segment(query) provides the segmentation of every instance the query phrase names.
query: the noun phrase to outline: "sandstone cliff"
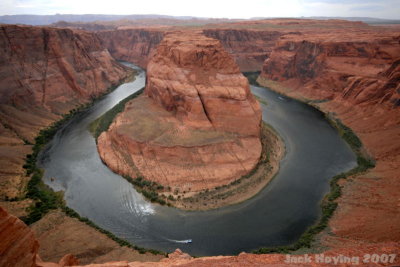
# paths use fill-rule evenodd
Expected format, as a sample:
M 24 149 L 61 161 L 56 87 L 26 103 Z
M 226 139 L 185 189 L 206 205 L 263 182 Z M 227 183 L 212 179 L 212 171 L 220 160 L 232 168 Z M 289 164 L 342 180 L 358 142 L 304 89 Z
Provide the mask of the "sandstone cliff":
M 395 104 L 400 95 L 397 91 L 399 85 L 398 74 L 398 68 L 400 56 L 400 36 L 388 36 L 350 41 L 345 40 L 341 41 L 339 36 L 335 41 L 324 41 L 317 37 L 310 36 L 303 40 L 284 40 L 278 42 L 276 47 L 264 64 L 261 77 L 277 81 L 283 81 L 287 84 L 304 87 L 303 91 L 309 89 L 314 98 L 327 99 L 338 99 L 355 104 L 368 103 L 368 104 L 389 103 Z
M 242 72 L 249 71 L 257 71 L 261 70 L 262 64 L 274 46 L 276 41 L 283 33 L 272 30 L 263 31 L 250 29 L 226 29 L 211 28 L 202 30 L 206 36 L 220 40 L 225 49 L 232 55 L 239 66 Z M 147 64 L 152 54 L 168 29 L 162 28 L 140 28 L 138 29 L 119 29 L 107 31 L 99 31 L 96 33 L 102 41 L 105 47 L 107 47 L 113 57 L 117 59 L 132 62 L 144 68 L 147 68 Z
M 220 185 L 229 183 L 250 171 L 257 163 L 261 153 L 260 134 L 261 112 L 258 104 L 250 92 L 248 83 L 233 60 L 218 41 L 193 32 L 175 32 L 167 35 L 160 44 L 148 65 L 147 80 L 145 95 L 127 103 L 124 113 L 118 115 L 108 131 L 103 133 L 98 140 L 98 147 L 101 157 L 109 167 L 118 173 L 135 177 L 141 174 L 147 179 L 181 191 L 196 191 L 213 188 Z
M 214 29 L 204 29 L 204 33 L 206 36 L 220 40 L 225 49 L 232 55 L 239 66 L 242 72 L 255 71 L 260 71 L 263 65 L 264 60 L 266 59 L 274 47 L 276 42 L 283 34 L 282 32 L 271 30 L 236 29 L 220 29 L 216 28 Z
M 17 218 L 7 213 L 8 212 L 1 207 L 0 208 L 0 266 L 6 267 L 17 266 L 35 266 L 36 255 L 39 249 L 39 245 L 32 231 L 21 221 Z
M 102 43 L 109 51 L 114 58 L 134 63 L 143 68 L 146 68 L 149 60 L 154 50 L 163 38 L 164 32 L 163 30 L 155 29 L 118 29 L 120 30 L 101 31 L 97 32 L 97 36 L 101 39 Z
M 30 153 L 30 146 L 24 144 L 33 143 L 35 137 L 40 129 L 59 119 L 62 114 L 105 93 L 110 86 L 115 85 L 123 78 L 127 76 L 128 70 L 113 59 L 105 48 L 101 46 L 99 39 L 94 34 L 62 29 L 8 25 L 1 26 L 0 37 L 0 46 L 2 50 L 0 57 L 0 142 L 1 168 L 0 172 L 1 198 L 7 197 L 15 197 L 23 187 L 24 170 L 22 168 L 26 154 Z
M 368 172 L 341 182 L 343 186 L 343 194 L 339 201 L 339 207 L 330 223 L 333 234 L 323 238 L 324 244 L 333 247 L 351 246 L 357 243 L 371 243 L 400 240 L 400 214 L 398 208 L 400 182 L 398 178 L 398 167 L 400 163 L 400 119 L 399 98 L 400 80 L 399 67 L 400 49 L 398 32 L 382 28 L 366 33 L 351 33 L 303 36 L 280 42 L 265 62 L 259 82 L 285 94 L 302 99 L 325 100 L 325 102 L 317 104 L 320 109 L 338 118 L 354 130 L 361 139 L 365 149 L 376 161 L 376 167 Z

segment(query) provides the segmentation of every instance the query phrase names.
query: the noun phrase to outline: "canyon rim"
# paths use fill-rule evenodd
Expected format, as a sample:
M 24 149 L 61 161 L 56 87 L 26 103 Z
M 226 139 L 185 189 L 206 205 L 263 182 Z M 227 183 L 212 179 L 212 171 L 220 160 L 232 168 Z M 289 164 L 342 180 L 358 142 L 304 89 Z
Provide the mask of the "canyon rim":
M 172 253 L 155 255 L 139 247 L 126 247 L 124 241 L 98 228 L 66 207 L 61 201 L 48 209 L 47 202 L 53 195 L 43 183 L 35 184 L 39 197 L 32 195 L 32 174 L 26 175 L 35 155 L 35 143 L 43 137 L 41 130 L 47 130 L 69 112 L 91 102 L 132 76 L 132 71 L 116 60 L 133 62 L 147 70 L 147 84 L 142 94 L 126 103 L 124 110 L 116 116 L 108 130 L 102 133 L 98 140 L 99 155 L 112 170 L 129 178 L 141 177 L 170 192 L 171 198 L 186 197 L 234 182 L 255 168 L 263 152 L 263 133 L 260 105 L 251 93 L 248 82 L 241 72 L 256 72 L 258 84 L 313 105 L 322 111 L 348 138 L 349 132 L 360 153 L 374 163 L 362 172 L 337 179 L 335 207 L 325 229 L 313 237 L 310 249 L 305 247 L 295 253 L 355 256 L 397 254 L 393 263 L 376 262 L 369 265 L 398 265 L 400 256 L 399 170 L 400 140 L 399 92 L 400 88 L 400 27 L 395 24 L 368 24 L 361 21 L 300 19 L 215 20 L 159 18 L 138 20 L 62 22 L 47 26 L 1 25 L 0 38 L 0 79 L 0 205 L 1 249 L 0 266 L 67 266 L 96 263 L 100 266 L 208 266 L 212 265 L 251 266 L 285 265 L 285 254 L 264 254 L 242 253 L 238 255 L 194 258 L 179 250 Z M 275 147 L 272 155 L 279 162 L 281 140 L 269 138 L 269 149 Z M 29 227 L 18 219 L 33 218 L 35 210 L 41 213 Z M 302 264 L 310 266 L 330 264 Z

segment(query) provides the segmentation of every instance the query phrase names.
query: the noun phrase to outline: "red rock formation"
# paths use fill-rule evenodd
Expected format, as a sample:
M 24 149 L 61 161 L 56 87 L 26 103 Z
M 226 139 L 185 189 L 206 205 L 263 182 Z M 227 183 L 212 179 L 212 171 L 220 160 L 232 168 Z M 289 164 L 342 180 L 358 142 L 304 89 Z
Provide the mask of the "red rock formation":
M 163 38 L 164 32 L 162 29 L 118 29 L 120 30 L 102 31 L 97 32 L 97 36 L 101 39 L 102 43 L 110 52 L 113 57 L 117 59 L 135 63 L 141 67 L 146 69 L 148 61 L 154 50 Z
M 371 243 L 395 241 L 399 243 L 400 237 L 399 189 L 398 168 L 400 164 L 400 112 L 399 107 L 400 71 L 399 67 L 400 49 L 398 32 L 382 28 L 378 31 L 358 34 L 353 32 L 339 34 L 302 36 L 303 40 L 298 38 L 280 42 L 265 63 L 259 82 L 285 94 L 299 98 L 318 99 L 326 99 L 330 101 L 317 105 L 324 111 L 333 114 L 354 130 L 361 139 L 365 148 L 376 161 L 376 167 L 368 172 L 341 182 L 343 189 L 342 197 L 338 200 L 339 206 L 330 224 L 333 235 L 323 237 L 323 244 L 332 247 L 354 246 L 355 243 Z
M 306 87 L 302 90 L 309 90 L 314 98 L 329 99 L 340 98 L 344 101 L 359 104 L 367 102 L 373 104 L 387 102 L 394 103 L 398 98 L 398 74 L 395 73 L 399 63 L 394 61 L 400 59 L 400 36 L 387 36 L 369 40 L 357 40 L 350 42 L 339 39 L 334 41 L 323 41 L 316 37 L 312 36 L 304 40 L 287 40 L 278 42 L 277 46 L 265 63 L 261 77 L 278 81 L 284 81 L 292 86 Z
M 157 103 L 169 111 L 186 124 L 198 128 L 211 129 L 237 133 L 246 135 L 259 136 L 259 126 L 261 117 L 259 105 L 251 95 L 247 79 L 241 74 L 239 68 L 235 63 L 232 58 L 223 48 L 218 40 L 206 38 L 202 34 L 177 32 L 167 35 L 157 49 L 157 53 L 152 58 L 148 65 L 147 80 L 145 93 Z M 187 38 L 178 36 L 187 34 Z
M 128 70 L 113 59 L 105 48 L 101 46 L 99 39 L 93 33 L 77 32 L 67 29 L 62 29 L 8 25 L 2 25 L 0 33 L 0 46 L 2 50 L 0 58 L 0 153 L 2 157 L 0 170 L 1 196 L 15 197 L 23 186 L 20 176 L 24 174 L 22 167 L 26 154 L 30 154 L 30 147 L 23 144 L 27 142 L 32 142 L 40 129 L 59 119 L 61 115 L 81 104 L 88 102 L 92 99 L 106 92 L 109 87 L 116 84 L 127 75 Z
M 322 259 L 321 254 L 326 258 L 337 257 L 338 260 L 347 258 L 351 261 L 337 266 L 349 266 L 363 264 L 364 254 L 398 254 L 400 247 L 393 243 L 382 243 L 373 245 L 353 245 L 353 247 L 339 248 L 324 252 L 320 254 L 308 254 L 309 263 L 291 264 L 286 262 L 286 256 L 281 254 L 258 255 L 242 253 L 237 256 L 223 256 L 194 258 L 178 249 L 167 257 L 158 262 L 137 262 L 119 261 L 85 265 L 87 267 L 93 266 L 100 267 L 127 267 L 146 266 L 150 267 L 187 266 L 283 266 L 332 266 L 332 262 L 322 263 L 317 261 L 317 256 Z M 43 262 L 37 253 L 39 245 L 34 236 L 32 231 L 21 221 L 17 218 L 7 213 L 4 209 L 0 207 L 0 237 L 2 241 L 0 244 L 0 266 L 8 267 L 21 266 L 53 267 L 76 266 L 80 266 L 76 258 L 70 254 L 65 255 L 58 263 L 47 262 Z M 400 258 L 398 256 L 389 264 L 393 266 L 400 263 Z M 370 262 L 367 266 L 382 266 L 378 263 Z
M 33 232 L 21 221 L 17 218 L 7 213 L 7 211 L 1 207 L 0 208 L 0 266 L 6 267 L 21 266 L 35 266 L 35 260 L 39 245 L 34 236 Z
M 257 164 L 261 150 L 261 145 L 259 140 L 261 116 L 260 107 L 250 92 L 247 80 L 240 72 L 238 67 L 219 42 L 198 33 L 176 32 L 166 36 L 160 44 L 156 53 L 148 65 L 147 81 L 145 95 L 128 103 L 124 112 L 118 115 L 110 129 L 99 137 L 98 144 L 100 155 L 110 168 L 119 173 L 134 177 L 141 173 L 146 179 L 184 191 L 197 191 L 229 183 L 247 173 Z
M 240 29 L 221 29 L 216 28 L 202 30 L 206 36 L 220 40 L 225 49 L 232 55 L 239 66 L 242 72 L 255 71 L 260 71 L 263 65 L 264 60 L 266 59 L 274 47 L 276 42 L 283 34 L 282 32 L 271 30 L 266 31 L 264 30 Z
M 206 36 L 220 40 L 225 49 L 232 55 L 239 66 L 242 72 L 249 71 L 257 71 L 261 70 L 262 64 L 274 46 L 276 41 L 283 33 L 271 30 L 267 31 L 263 31 L 248 29 L 221 29 L 216 28 L 202 30 Z M 102 41 L 105 47 L 107 47 L 113 57 L 117 59 L 132 62 L 144 68 L 147 68 L 147 64 L 153 52 L 162 39 L 167 29 L 159 28 L 141 28 L 137 29 L 122 29 L 106 31 L 98 31 L 97 34 Z
M 168 255 L 168 257 L 158 262 L 131 262 L 125 261 L 109 262 L 101 264 L 95 264 L 83 265 L 87 267 L 172 267 L 176 266 L 185 267 L 231 266 L 236 267 L 271 266 L 278 267 L 293 266 L 293 267 L 332 266 L 397 266 L 400 262 L 398 257 L 391 258 L 394 259 L 385 264 L 380 261 L 380 255 L 398 255 L 400 247 L 393 243 L 384 243 L 375 245 L 361 246 L 355 246 L 351 248 L 340 248 L 323 252 L 318 254 L 304 254 L 294 255 L 272 254 L 258 255 L 246 253 L 241 253 L 236 256 L 218 256 L 194 258 L 178 249 L 174 252 Z M 373 261 L 364 255 L 373 255 L 377 255 L 380 262 L 375 262 L 376 258 Z M 286 256 L 291 256 L 290 261 Z M 55 267 L 59 265 L 53 265 Z

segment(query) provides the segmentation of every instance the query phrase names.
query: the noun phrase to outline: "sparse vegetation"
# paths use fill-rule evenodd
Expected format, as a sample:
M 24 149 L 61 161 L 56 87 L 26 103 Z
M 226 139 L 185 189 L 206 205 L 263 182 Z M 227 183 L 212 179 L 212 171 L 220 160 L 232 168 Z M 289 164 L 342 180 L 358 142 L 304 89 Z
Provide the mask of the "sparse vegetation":
M 275 155 L 275 160 L 277 160 L 277 144 L 280 143 L 278 134 L 274 131 L 272 127 L 263 122 L 261 129 L 261 137 L 262 151 L 257 165 L 248 173 L 242 176 L 229 184 L 221 185 L 211 189 L 207 189 L 193 195 L 185 197 L 185 196 L 178 195 L 178 191 L 175 194 L 178 201 L 177 206 L 192 209 L 193 205 L 198 208 L 205 209 L 201 206 L 207 206 L 207 209 L 217 208 L 222 204 L 236 203 L 252 196 L 253 193 L 245 193 L 248 192 L 256 192 L 262 189 L 273 177 L 272 172 L 271 157 L 273 152 Z
M 124 246 L 135 249 L 136 250 L 141 254 L 145 254 L 147 252 L 151 253 L 155 255 L 166 255 L 166 253 L 156 250 L 152 249 L 148 249 L 136 246 L 137 245 L 132 245 L 127 241 L 120 238 L 116 236 L 112 233 L 100 227 L 88 219 L 89 218 L 82 217 L 76 212 L 72 209 L 64 205 L 61 208 L 67 215 L 73 218 L 76 218 L 81 221 L 97 230 L 102 233 L 106 235 L 111 239 L 118 243 L 120 246 Z
M 63 192 L 55 192 L 50 188 L 42 182 L 43 171 L 39 169 L 35 169 L 33 174 L 28 184 L 27 189 L 26 197 L 35 200 L 34 204 L 29 207 L 29 213 L 27 217 L 23 218 L 23 220 L 26 224 L 30 224 L 39 220 L 46 214 L 51 210 L 56 209 L 63 205 Z
M 152 249 L 141 248 L 135 245 L 131 245 L 128 241 L 121 239 L 110 232 L 98 226 L 87 218 L 81 216 L 72 209 L 66 206 L 63 197 L 63 192 L 55 192 L 42 181 L 43 175 L 43 171 L 36 166 L 37 157 L 39 153 L 44 147 L 54 136 L 58 130 L 74 116 L 77 114 L 85 111 L 106 94 L 114 90 L 119 85 L 116 85 L 109 88 L 105 94 L 96 99 L 93 98 L 91 102 L 83 105 L 70 111 L 67 115 L 63 115 L 62 119 L 54 123 L 48 127 L 41 130 L 35 140 L 32 150 L 32 154 L 27 155 L 26 162 L 23 167 L 26 169 L 26 175 L 31 177 L 27 185 L 25 197 L 34 200 L 34 203 L 28 209 L 29 212 L 27 216 L 21 219 L 28 225 L 33 223 L 39 220 L 50 211 L 60 208 L 67 215 L 71 217 L 76 218 L 106 235 L 120 245 L 132 248 L 143 254 L 148 252 L 156 255 L 158 254 L 167 255 L 163 252 Z M 15 201 L 20 199 L 13 200 L 9 199 L 9 201 Z M 132 77 L 127 77 L 131 80 Z M 122 82 L 128 80 L 124 79 Z
M 375 167 L 374 161 L 367 156 L 362 150 L 362 143 L 356 134 L 350 128 L 343 124 L 340 120 L 335 118 L 330 114 L 326 114 L 326 117 L 331 124 L 336 128 L 341 136 L 350 146 L 357 157 L 357 166 L 346 173 L 341 173 L 333 177 L 330 182 L 330 191 L 324 198 L 321 203 L 322 214 L 321 217 L 317 223 L 307 229 L 301 236 L 298 241 L 291 245 L 285 246 L 261 248 L 252 252 L 256 254 L 277 253 L 288 253 L 296 251 L 302 248 L 310 248 L 315 239 L 315 236 L 325 229 L 327 227 L 329 220 L 332 216 L 338 205 L 336 199 L 340 197 L 342 193 L 342 186 L 337 183 L 341 180 L 364 172 L 371 168 Z
M 90 132 L 91 132 L 96 139 L 100 136 L 100 134 L 108 129 L 116 115 L 124 110 L 125 106 L 126 103 L 140 95 L 144 90 L 144 88 L 140 89 L 140 90 L 124 99 L 103 115 L 91 123 L 89 127 Z
M 160 191 L 164 190 L 164 186 L 161 185 L 155 182 L 146 180 L 141 176 L 134 178 L 124 175 L 126 176 L 123 176 L 127 181 L 134 185 L 138 192 L 143 194 L 143 196 L 150 200 L 152 202 L 158 203 L 162 205 L 166 205 L 166 204 L 170 205 L 166 200 L 166 199 L 170 200 L 174 200 L 170 195 L 167 199 L 164 195 L 159 195 Z
M 261 103 L 265 105 L 268 105 L 267 101 L 264 99 L 256 95 L 253 96 Z

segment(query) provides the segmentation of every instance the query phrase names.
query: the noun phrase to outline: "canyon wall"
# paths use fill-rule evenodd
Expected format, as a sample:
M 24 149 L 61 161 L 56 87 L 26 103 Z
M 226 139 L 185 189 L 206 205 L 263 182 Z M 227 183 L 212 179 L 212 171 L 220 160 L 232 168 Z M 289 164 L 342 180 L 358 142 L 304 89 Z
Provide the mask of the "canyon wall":
M 31 152 L 31 144 L 41 128 L 48 126 L 70 110 L 97 97 L 106 92 L 108 88 L 119 83 L 128 74 L 129 70 L 115 61 L 101 44 L 97 36 L 91 33 L 62 29 L 8 25 L 2 25 L 0 33 L 0 46 L 2 50 L 0 57 L 0 127 L 0 167 L 0 189 L 2 199 L 17 197 L 24 187 L 25 177 L 25 172 L 22 166 L 25 160 L 25 156 Z
M 31 267 L 35 266 L 36 256 L 39 248 L 39 244 L 35 238 L 33 232 L 21 221 L 17 218 L 11 215 L 1 207 L 0 208 L 0 266 L 22 266 Z
M 226 49 L 234 55 L 242 70 L 255 70 L 261 60 L 266 59 L 259 82 L 285 94 L 302 99 L 323 100 L 327 102 L 315 104 L 324 111 L 340 119 L 359 135 L 364 144 L 364 148 L 376 161 L 376 167 L 365 173 L 340 182 L 343 192 L 334 216 L 330 222 L 330 234 L 321 236 L 322 245 L 331 248 L 326 254 L 362 255 L 366 253 L 399 253 L 400 227 L 398 166 L 400 166 L 399 57 L 399 32 L 396 28 L 368 27 L 362 23 L 318 22 L 307 20 L 269 20 L 250 23 L 232 24 L 204 29 L 205 34 L 219 39 Z M 103 92 L 126 75 L 126 69 L 114 61 L 101 44 L 105 44 L 116 58 L 134 62 L 145 68 L 152 52 L 163 37 L 165 30 L 120 30 L 93 34 L 72 30 L 1 25 L 0 46 L 3 52 L 0 56 L 0 160 L 1 198 L 18 196 L 25 183 L 23 166 L 26 154 L 31 153 L 31 143 L 38 130 L 59 119 L 61 114 Z M 30 232 L 20 222 L 0 209 L 1 256 L 0 265 L 12 266 L 22 262 L 24 266 L 31 266 L 32 260 L 37 251 L 37 243 Z M 195 258 L 179 254 L 159 263 L 120 262 L 108 263 L 103 266 L 205 266 L 215 264 L 234 266 L 281 264 L 285 255 L 258 255 L 242 254 L 238 256 Z M 184 119 L 192 119 L 186 115 L 188 105 L 181 98 L 181 94 L 171 98 L 162 98 L 162 109 L 148 97 L 127 106 L 127 110 L 151 106 L 169 122 L 177 120 L 166 113 L 166 109 Z M 119 145 L 131 144 L 120 138 L 125 134 L 122 130 L 121 135 L 116 135 L 109 152 Z M 258 42 L 252 28 L 258 28 L 270 35 L 267 39 L 261 36 Z M 170 72 L 161 80 L 175 79 L 175 72 Z M 208 136 L 212 142 L 223 140 L 220 136 Z M 132 118 L 122 117 L 113 127 Z M 150 95 L 156 98 L 158 90 L 150 90 Z M 115 171 L 124 168 L 115 161 Z M 172 84 L 172 88 L 181 89 L 186 86 Z M 126 154 L 115 159 L 121 162 L 126 159 Z M 168 99 L 176 101 L 183 105 L 172 105 Z M 169 157 L 175 153 L 183 155 L 180 151 L 164 154 Z M 49 246 L 61 245 L 58 241 Z M 149 155 L 153 156 L 154 150 L 149 150 Z M 140 115 L 148 116 L 144 110 Z M 210 158 L 203 152 L 202 157 Z M 203 116 L 201 126 L 206 121 Z M 397 256 L 395 264 L 400 264 Z M 183 130 L 177 133 L 188 134 Z M 244 60 L 249 58 L 251 63 Z
M 263 63 L 274 46 L 276 41 L 283 33 L 271 30 L 263 31 L 248 29 L 224 29 L 212 28 L 210 29 L 204 29 L 203 32 L 206 36 L 220 40 L 225 49 L 232 55 L 239 66 L 242 72 L 251 71 L 260 71 Z M 121 29 L 106 31 L 100 31 L 96 32 L 104 45 L 110 52 L 113 57 L 117 59 L 132 62 L 143 68 L 147 68 L 147 64 L 153 52 L 166 33 L 172 30 L 167 28 L 136 28 L 134 29 Z
M 148 64 L 147 81 L 144 95 L 129 102 L 125 107 L 125 111 L 118 115 L 108 131 L 103 133 L 98 140 L 98 147 L 101 158 L 112 169 L 118 173 L 135 177 L 141 174 L 147 179 L 180 191 L 195 192 L 229 183 L 248 173 L 258 162 L 261 151 L 260 134 L 261 112 L 259 105 L 250 92 L 247 80 L 240 72 L 232 57 L 225 51 L 218 40 L 208 38 L 198 32 L 174 32 L 166 35 Z
M 263 66 L 261 77 L 276 81 L 284 82 L 293 86 L 301 86 L 303 91 L 309 90 L 313 98 L 328 99 L 339 99 L 344 102 L 350 102 L 357 105 L 362 104 L 391 104 L 396 106 L 400 96 L 397 89 L 399 88 L 398 71 L 400 56 L 400 35 L 379 38 L 364 40 L 346 41 L 348 40 L 322 41 L 316 37 L 310 36 L 303 40 L 282 40 L 278 42 L 274 50 Z
M 274 47 L 276 42 L 283 34 L 282 32 L 270 30 L 235 29 L 220 29 L 217 28 L 213 29 L 204 29 L 203 31 L 206 36 L 220 40 L 225 49 L 232 55 L 239 66 L 242 72 L 260 71 L 263 65 L 264 60 L 266 59 Z
M 324 236 L 324 244 L 330 247 L 339 247 L 390 241 L 400 242 L 400 213 L 398 207 L 400 181 L 398 177 L 398 166 L 400 166 L 400 69 L 399 65 L 400 53 L 400 36 L 397 30 L 389 31 L 379 28 L 373 31 L 357 33 L 353 32 L 339 35 L 312 35 L 280 41 L 265 62 L 258 82 L 284 94 L 302 99 L 317 100 L 314 104 L 323 111 L 339 119 L 354 130 L 364 145 L 363 149 L 376 160 L 376 167 L 363 174 L 341 181 L 343 194 L 338 201 L 339 206 L 330 224 L 333 234 Z
M 164 31 L 160 29 L 117 29 L 119 30 L 101 31 L 97 32 L 97 36 L 101 39 L 102 43 L 108 50 L 115 59 L 132 62 L 143 68 L 146 68 L 148 61 L 154 50 L 161 41 L 164 35 Z

